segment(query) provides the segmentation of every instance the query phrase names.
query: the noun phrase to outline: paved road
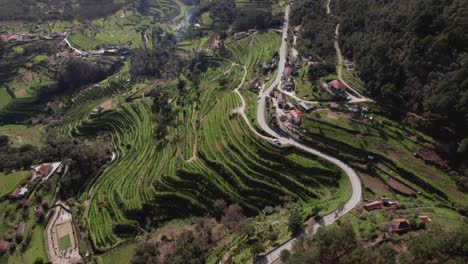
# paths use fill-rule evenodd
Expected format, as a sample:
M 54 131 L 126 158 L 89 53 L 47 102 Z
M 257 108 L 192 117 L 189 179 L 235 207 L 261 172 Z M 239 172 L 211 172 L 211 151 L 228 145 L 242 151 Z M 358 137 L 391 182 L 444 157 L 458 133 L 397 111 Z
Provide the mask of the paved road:
M 285 65 L 287 53 L 287 43 L 285 39 L 287 36 L 287 30 L 289 26 L 289 20 L 290 6 L 287 6 L 285 12 L 285 26 L 283 29 L 282 43 L 280 49 L 280 57 L 278 69 L 278 73 L 274 82 L 264 91 L 260 93 L 257 110 L 257 119 L 263 130 L 271 136 L 280 140 L 280 142 L 292 145 L 305 151 L 312 154 L 329 161 L 337 166 L 345 172 L 351 181 L 352 189 L 352 196 L 346 203 L 343 208 L 338 209 L 330 214 L 324 217 L 320 222 L 308 227 L 300 236 L 307 234 L 313 234 L 321 226 L 329 225 L 353 209 L 361 200 L 362 189 L 360 180 L 355 171 L 345 163 L 337 159 L 310 147 L 304 145 L 290 138 L 285 137 L 279 134 L 269 127 L 265 119 L 265 108 L 267 97 L 280 83 Z M 282 250 L 290 250 L 298 237 L 294 237 L 284 243 L 266 254 L 263 258 L 256 261 L 256 263 L 271 263 L 278 259 Z

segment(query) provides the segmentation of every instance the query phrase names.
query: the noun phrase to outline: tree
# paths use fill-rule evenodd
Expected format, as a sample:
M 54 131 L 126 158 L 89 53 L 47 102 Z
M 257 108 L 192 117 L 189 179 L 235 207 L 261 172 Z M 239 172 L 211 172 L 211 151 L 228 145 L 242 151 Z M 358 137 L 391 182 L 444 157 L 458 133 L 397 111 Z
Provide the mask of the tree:
M 291 210 L 288 222 L 288 229 L 293 235 L 297 235 L 302 231 L 302 227 L 303 223 L 302 218 L 297 209 L 292 209 L 294 210 Z
M 232 204 L 224 210 L 224 214 L 221 219 L 221 223 L 222 223 L 227 226 L 230 230 L 235 231 L 239 230 L 242 226 L 244 226 L 246 222 L 246 218 L 244 214 L 243 213 L 243 209 L 237 204 Z

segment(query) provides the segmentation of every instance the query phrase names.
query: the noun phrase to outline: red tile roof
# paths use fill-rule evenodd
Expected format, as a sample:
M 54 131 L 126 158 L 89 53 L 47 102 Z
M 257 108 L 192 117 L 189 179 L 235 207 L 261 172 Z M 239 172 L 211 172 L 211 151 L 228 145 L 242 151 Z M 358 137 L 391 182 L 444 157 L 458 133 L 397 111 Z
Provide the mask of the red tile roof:
M 37 175 L 40 176 L 44 176 L 44 175 L 49 173 L 52 168 L 52 165 L 49 163 L 45 163 L 41 165 L 37 170 Z
M 9 245 L 10 243 L 6 241 L 0 240 L 0 254 L 3 254 L 7 252 L 9 248 Z
M 329 81 L 328 85 L 334 87 L 336 89 L 344 89 L 347 87 L 343 84 L 344 83 L 338 80 L 334 80 L 330 82 Z
M 297 109 L 294 109 L 290 111 L 291 115 L 295 118 L 297 119 L 301 119 L 302 117 L 302 113 L 301 111 Z
M 284 73 L 286 76 L 290 76 L 293 72 L 293 68 L 291 67 L 287 67 L 284 69 Z

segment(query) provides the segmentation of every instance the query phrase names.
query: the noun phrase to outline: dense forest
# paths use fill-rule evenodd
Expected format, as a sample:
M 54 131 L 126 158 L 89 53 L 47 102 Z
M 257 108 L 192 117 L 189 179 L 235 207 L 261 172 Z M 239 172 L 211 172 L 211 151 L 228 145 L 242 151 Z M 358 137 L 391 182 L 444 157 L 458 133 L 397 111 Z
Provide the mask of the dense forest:
M 379 1 L 345 0 L 336 2 L 330 15 L 326 14 L 324 1 L 299 1 L 295 5 L 295 12 L 303 15 L 295 15 L 295 24 L 304 23 L 304 30 L 300 45 L 302 52 L 310 53 L 329 61 L 333 61 L 335 57 L 333 46 L 335 25 L 340 23 L 340 46 L 345 57 L 355 62 L 361 78 L 366 84 L 368 93 L 391 113 L 412 126 L 423 129 L 444 142 L 443 148 L 451 159 L 460 161 L 467 152 L 468 146 L 466 130 L 468 115 L 468 36 L 466 32 L 468 25 L 468 6 L 465 0 L 428 1 L 424 0 L 394 1 Z

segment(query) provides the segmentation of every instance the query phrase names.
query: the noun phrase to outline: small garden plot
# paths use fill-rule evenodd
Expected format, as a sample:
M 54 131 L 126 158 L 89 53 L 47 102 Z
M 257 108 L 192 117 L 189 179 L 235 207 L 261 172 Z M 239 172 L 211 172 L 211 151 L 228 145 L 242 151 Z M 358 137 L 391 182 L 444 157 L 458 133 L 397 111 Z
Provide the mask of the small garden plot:
M 68 235 L 62 236 L 64 237 L 59 238 L 59 250 L 62 251 L 71 248 L 71 242 L 70 235 L 66 234 Z

